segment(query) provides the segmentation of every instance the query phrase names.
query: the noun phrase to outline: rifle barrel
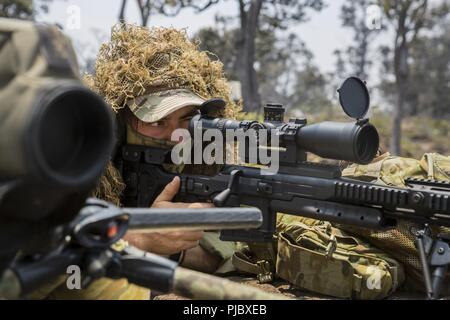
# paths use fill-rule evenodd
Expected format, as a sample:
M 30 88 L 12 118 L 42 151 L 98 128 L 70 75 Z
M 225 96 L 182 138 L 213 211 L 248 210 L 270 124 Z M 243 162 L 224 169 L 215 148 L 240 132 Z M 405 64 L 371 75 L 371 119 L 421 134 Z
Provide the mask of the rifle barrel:
M 214 230 L 237 229 L 256 229 L 262 225 L 263 218 L 260 210 L 256 208 L 213 208 L 169 209 L 163 209 L 153 208 L 149 209 L 139 208 L 126 208 L 122 210 L 130 216 L 129 227 L 130 232 L 137 232 L 167 229 Z

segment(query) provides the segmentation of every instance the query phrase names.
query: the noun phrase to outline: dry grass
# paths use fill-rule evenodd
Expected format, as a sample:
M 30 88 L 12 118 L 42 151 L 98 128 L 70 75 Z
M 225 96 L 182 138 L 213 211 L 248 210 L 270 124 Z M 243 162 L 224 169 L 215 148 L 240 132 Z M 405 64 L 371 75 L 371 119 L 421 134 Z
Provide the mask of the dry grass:
M 233 118 L 239 107 L 230 99 L 230 89 L 223 72 L 222 62 L 209 60 L 208 53 L 197 50 L 199 45 L 189 40 L 185 31 L 171 28 L 149 28 L 128 24 L 119 24 L 113 27 L 110 41 L 102 45 L 96 61 L 95 75 L 87 78 L 87 82 L 90 87 L 104 97 L 106 101 L 116 112 L 124 107 L 126 102 L 144 94 L 170 88 L 188 88 L 206 99 L 220 97 L 227 101 L 228 106 L 225 115 Z

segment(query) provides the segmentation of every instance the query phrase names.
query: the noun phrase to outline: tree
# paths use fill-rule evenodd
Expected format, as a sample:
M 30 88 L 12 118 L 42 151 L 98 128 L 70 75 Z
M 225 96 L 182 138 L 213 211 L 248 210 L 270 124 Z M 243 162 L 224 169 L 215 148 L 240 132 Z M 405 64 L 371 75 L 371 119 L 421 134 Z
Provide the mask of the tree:
M 194 39 L 199 42 L 200 49 L 210 53 L 210 58 L 214 60 L 219 59 L 223 64 L 228 79 L 233 80 L 238 80 L 238 76 L 234 72 L 234 67 L 237 56 L 236 42 L 238 37 L 239 29 L 235 28 L 231 29 L 226 28 L 229 22 L 227 18 L 219 16 L 215 16 L 215 25 L 211 27 L 206 27 L 201 29 L 194 35 Z
M 409 82 L 407 98 L 409 108 L 408 113 L 414 115 L 427 115 L 440 118 L 450 115 L 450 21 L 446 21 L 442 26 L 441 32 L 423 36 L 418 38 L 411 50 L 410 82 Z
M 241 82 L 244 107 L 244 111 L 259 111 L 261 104 L 258 82 L 255 68 L 256 56 L 255 44 L 256 34 L 263 24 L 274 30 L 281 29 L 286 29 L 289 24 L 293 22 L 302 22 L 307 19 L 306 10 L 308 8 L 319 11 L 323 8 L 323 0 L 237 0 L 239 8 L 239 21 L 240 29 L 239 38 L 237 42 L 238 57 L 235 62 L 235 72 L 238 76 Z
M 147 26 L 150 16 L 155 13 L 160 11 L 161 6 L 165 4 L 166 0 L 154 0 L 156 1 L 148 0 L 135 0 L 138 7 L 141 18 L 141 26 Z M 118 18 L 119 22 L 126 22 L 126 11 L 128 0 L 122 0 L 121 4 Z
M 348 76 L 347 69 L 347 64 L 345 60 L 344 59 L 344 54 L 342 50 L 337 49 L 333 52 L 333 56 L 334 55 L 336 60 L 335 65 L 335 77 L 336 77 L 338 81 L 340 81 L 346 77 Z
M 373 0 L 347 0 L 341 8 L 341 15 L 342 25 L 353 30 L 354 34 L 353 39 L 355 44 L 347 48 L 348 62 L 353 72 L 353 74 L 363 79 L 368 79 L 369 72 L 368 71 L 372 63 L 369 58 L 370 44 L 379 32 L 379 29 L 375 27 L 370 27 L 369 22 L 368 10 Z
M 127 5 L 128 0 L 122 0 L 119 13 L 119 17 L 118 18 L 119 22 L 124 23 L 125 23 L 125 13 Z
M 136 0 L 137 5 L 141 16 L 141 26 L 148 26 L 150 16 L 156 14 L 162 14 L 166 16 L 175 16 L 179 14 L 182 9 L 187 8 L 191 8 L 198 12 L 203 11 L 207 9 L 211 6 L 219 2 L 221 0 Z M 125 16 L 128 0 L 122 0 L 121 4 L 118 18 L 120 22 L 125 22 L 126 20 Z
M 423 115 L 435 117 L 440 117 L 450 116 L 450 97 L 448 94 L 450 87 L 450 12 L 448 4 L 444 2 L 442 5 L 429 9 L 428 20 L 433 22 L 432 26 L 426 27 L 429 31 L 418 36 L 414 42 L 410 45 L 409 66 L 409 77 L 406 90 L 403 112 L 405 116 Z M 380 73 L 384 76 L 382 81 L 380 87 L 386 100 L 392 104 L 395 104 L 396 89 L 395 84 L 395 77 L 392 77 L 393 71 L 393 50 L 388 47 L 381 47 L 382 59 L 382 69 Z
M 313 64 L 311 59 L 307 59 L 302 69 L 301 69 L 296 72 L 292 97 L 292 101 L 293 109 L 300 109 L 302 112 L 310 114 L 321 112 L 327 109 L 330 109 L 332 105 L 331 101 L 326 93 L 328 89 L 328 82 L 326 78 L 315 64 Z
M 379 72 L 380 74 L 381 80 L 378 86 L 378 88 L 382 94 L 384 102 L 386 102 L 388 105 L 395 106 L 396 102 L 396 94 L 395 77 L 393 73 L 393 50 L 389 46 L 383 45 L 378 48 L 381 63 Z
M 293 22 L 301 22 L 307 20 L 306 11 L 309 8 L 318 11 L 324 7 L 323 0 L 236 0 L 239 11 L 238 19 L 240 28 L 236 44 L 237 52 L 237 58 L 234 63 L 234 71 L 241 83 L 244 106 L 244 111 L 258 111 L 261 106 L 261 101 L 257 76 L 257 73 L 255 69 L 256 55 L 255 41 L 257 33 L 263 23 L 274 30 L 281 29 L 285 29 Z M 183 8 L 191 8 L 198 12 L 203 11 L 222 1 L 219 0 L 157 0 L 153 1 L 149 0 L 136 0 L 142 17 L 142 25 L 147 25 L 149 17 L 154 11 L 167 16 L 176 16 Z M 119 15 L 119 19 L 124 20 L 124 8 L 126 0 L 121 0 L 123 1 Z
M 0 17 L 12 18 L 32 20 L 35 20 L 36 15 L 48 13 L 49 11 L 49 6 L 54 0 L 1 0 L 0 5 Z M 65 0 L 59 0 L 62 1 L 67 1 Z
M 33 15 L 33 7 L 32 0 L 3 0 L 0 4 L 0 17 L 12 18 L 27 19 L 32 19 Z
M 281 103 L 289 110 L 301 109 L 308 111 L 315 111 L 320 110 L 329 105 L 329 101 L 325 94 L 325 78 L 314 64 L 313 55 L 307 48 L 303 41 L 295 34 L 289 34 L 285 37 L 278 34 L 271 28 L 257 31 L 255 42 L 255 69 L 262 101 Z M 234 80 L 239 78 L 234 68 L 237 57 L 236 43 L 239 37 L 239 28 L 228 30 L 226 27 L 229 21 L 216 18 L 216 26 L 202 29 L 194 36 L 200 41 L 200 49 L 213 53 L 210 57 L 218 59 L 224 63 L 224 67 L 227 77 Z
M 395 29 L 395 37 L 393 49 L 394 53 L 394 60 L 393 66 L 395 78 L 395 83 L 397 91 L 397 101 L 394 109 L 391 142 L 391 152 L 395 155 L 401 154 L 401 128 L 402 120 L 406 98 L 408 82 L 410 74 L 410 70 L 409 61 L 411 44 L 415 41 L 419 33 L 424 26 L 428 7 L 428 0 L 381 0 L 380 2 L 384 10 L 385 15 Z
M 409 114 L 417 115 L 418 114 L 424 114 L 436 117 L 442 117 L 450 114 L 450 98 L 448 92 L 450 92 L 450 74 L 449 70 L 450 60 L 450 51 L 448 50 L 450 43 L 448 38 L 435 37 L 420 39 L 412 50 L 411 55 L 415 62 L 411 65 L 410 84 L 407 93 L 408 106 L 410 106 Z
M 72 40 L 74 48 L 78 58 L 79 68 L 81 74 L 95 74 L 95 66 L 97 58 L 98 49 L 102 44 L 107 42 L 109 37 L 107 33 L 100 29 L 93 27 L 89 29 L 94 38 L 94 41 L 86 41 L 82 39 L 74 39 Z
M 147 26 L 151 15 L 158 13 L 162 10 L 162 6 L 166 5 L 166 2 L 171 2 L 164 0 L 136 0 L 136 4 L 137 4 L 141 19 L 141 26 Z M 119 22 L 126 22 L 126 9 L 128 4 L 128 0 L 122 0 L 119 12 L 118 18 Z

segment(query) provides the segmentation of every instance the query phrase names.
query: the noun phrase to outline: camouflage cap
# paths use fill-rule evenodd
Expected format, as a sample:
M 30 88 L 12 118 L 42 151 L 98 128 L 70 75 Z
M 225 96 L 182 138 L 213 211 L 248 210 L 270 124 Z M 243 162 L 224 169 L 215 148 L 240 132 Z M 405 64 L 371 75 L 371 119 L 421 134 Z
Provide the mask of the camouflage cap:
M 207 100 L 201 97 L 190 90 L 184 88 L 182 89 L 171 89 L 148 94 L 129 101 L 127 104 L 130 109 L 137 118 L 145 122 L 153 122 L 158 121 L 170 114 L 184 107 L 190 106 L 201 107 Z

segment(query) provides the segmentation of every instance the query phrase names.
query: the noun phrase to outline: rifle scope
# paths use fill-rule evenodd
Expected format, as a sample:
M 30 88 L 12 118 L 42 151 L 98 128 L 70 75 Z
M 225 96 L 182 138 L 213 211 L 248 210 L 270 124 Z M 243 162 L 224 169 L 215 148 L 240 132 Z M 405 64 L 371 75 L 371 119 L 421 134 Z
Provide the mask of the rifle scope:
M 326 121 L 326 122 L 303 126 L 299 130 L 296 137 L 297 144 L 300 148 L 313 153 L 324 158 L 349 161 L 364 164 L 370 163 L 377 153 L 379 145 L 379 138 L 378 133 L 375 127 L 369 123 L 343 123 Z
M 209 129 L 216 129 L 226 135 L 227 130 L 247 132 L 250 128 L 256 131 L 265 129 L 272 134 L 276 134 L 280 139 L 280 147 L 285 148 L 287 157 L 295 157 L 288 163 L 296 163 L 306 159 L 305 150 L 325 158 L 354 162 L 364 164 L 370 163 L 377 153 L 379 146 L 379 136 L 375 127 L 364 117 L 368 110 L 370 101 L 368 92 L 364 82 L 355 77 L 351 77 L 346 80 L 338 91 L 340 96 L 340 101 L 345 113 L 356 120 L 356 122 L 344 123 L 327 121 L 315 124 L 307 125 L 306 119 L 292 119 L 287 123 L 283 122 L 284 116 L 284 108 L 279 104 L 267 104 L 264 108 L 264 122 L 247 120 L 241 121 L 210 117 L 206 115 L 197 115 L 192 119 L 189 127 L 192 135 L 196 129 L 201 127 L 203 131 Z
M 332 122 L 328 121 L 315 124 L 307 125 L 297 120 L 274 127 L 272 123 L 262 123 L 255 121 L 236 121 L 227 119 L 213 118 L 198 115 L 191 120 L 191 134 L 193 134 L 193 130 L 201 125 L 203 130 L 210 129 L 218 129 L 225 135 L 227 130 L 234 130 L 243 129 L 244 132 L 249 129 L 259 130 L 264 129 L 275 132 L 280 138 L 280 146 L 286 148 L 296 148 L 300 150 L 311 152 L 324 158 L 349 161 L 359 163 L 366 164 L 372 161 L 375 156 L 379 146 L 379 137 L 376 128 L 367 121 L 359 121 L 355 123 L 346 123 Z M 291 140 L 294 134 L 295 146 L 288 146 Z

